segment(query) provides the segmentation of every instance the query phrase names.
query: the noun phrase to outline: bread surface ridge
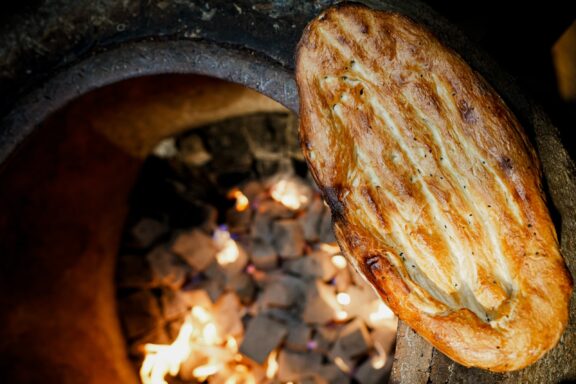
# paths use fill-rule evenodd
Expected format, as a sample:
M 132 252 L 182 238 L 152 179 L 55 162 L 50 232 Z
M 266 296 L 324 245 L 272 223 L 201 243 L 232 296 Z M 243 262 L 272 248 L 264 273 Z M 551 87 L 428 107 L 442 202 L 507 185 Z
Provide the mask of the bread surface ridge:
M 556 345 L 568 321 L 568 305 L 573 283 L 560 253 L 556 233 L 545 202 L 538 157 L 518 121 L 495 91 L 455 53 L 443 45 L 426 29 L 400 14 L 373 10 L 357 5 L 345 5 L 328 9 L 308 24 L 297 50 L 296 75 L 300 98 L 300 137 L 302 148 L 312 173 L 332 211 L 336 237 L 347 258 L 372 285 L 396 314 L 439 350 L 461 364 L 497 371 L 517 370 L 531 364 Z

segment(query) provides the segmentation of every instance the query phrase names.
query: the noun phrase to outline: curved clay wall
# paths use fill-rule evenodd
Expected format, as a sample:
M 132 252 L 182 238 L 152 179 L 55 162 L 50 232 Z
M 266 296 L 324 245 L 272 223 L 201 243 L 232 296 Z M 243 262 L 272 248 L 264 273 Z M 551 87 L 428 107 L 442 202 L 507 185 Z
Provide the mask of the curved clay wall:
M 128 197 L 143 159 L 160 139 L 178 132 L 214 121 L 252 112 L 285 111 L 283 107 L 264 96 L 241 86 L 206 77 L 167 75 L 128 80 L 93 92 L 78 99 L 47 119 L 2 169 L 0 176 L 0 303 L 0 383 L 137 383 L 137 378 L 128 362 L 116 312 L 113 278 L 116 254 L 128 206 Z

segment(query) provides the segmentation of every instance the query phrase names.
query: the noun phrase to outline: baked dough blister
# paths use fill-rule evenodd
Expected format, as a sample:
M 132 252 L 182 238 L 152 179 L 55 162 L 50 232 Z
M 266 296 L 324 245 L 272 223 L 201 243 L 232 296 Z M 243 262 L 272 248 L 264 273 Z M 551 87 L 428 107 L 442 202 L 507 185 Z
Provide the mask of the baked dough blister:
M 303 151 L 312 173 L 332 211 L 336 237 L 348 259 L 401 319 L 450 358 L 464 365 L 499 371 L 517 370 L 531 364 L 556 345 L 568 321 L 568 305 L 573 283 L 564 263 L 542 189 L 539 160 L 520 124 L 495 91 L 455 53 L 443 45 L 427 29 L 396 13 L 376 11 L 357 5 L 341 5 L 327 10 L 308 24 L 298 46 L 296 70 L 300 99 L 300 137 Z

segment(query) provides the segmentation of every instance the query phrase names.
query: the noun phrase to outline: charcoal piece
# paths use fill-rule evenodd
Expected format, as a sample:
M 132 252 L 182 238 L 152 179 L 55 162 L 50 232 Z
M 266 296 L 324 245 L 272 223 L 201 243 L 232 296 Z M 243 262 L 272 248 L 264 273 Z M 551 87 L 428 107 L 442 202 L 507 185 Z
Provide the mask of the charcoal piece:
M 195 229 L 190 231 L 184 232 L 179 234 L 172 245 L 171 250 L 181 258 L 196 271 L 203 271 L 211 264 L 215 257 L 218 250 L 212 238 L 200 230 Z
M 323 202 L 319 196 L 315 196 L 313 200 L 301 216 L 298 217 L 298 221 L 299 221 L 302 227 L 305 240 L 312 242 L 315 242 L 319 240 L 320 232 L 320 227 L 324 213 L 327 208 L 325 207 Z
M 354 366 L 355 360 L 368 352 L 372 346 L 372 341 L 369 333 L 364 323 L 360 319 L 355 319 L 346 325 L 341 331 L 337 340 L 329 354 L 330 358 L 336 363 L 337 358 L 344 362 L 351 370 Z
M 174 290 L 180 288 L 183 284 L 186 278 L 187 270 L 185 266 L 180 264 L 176 256 L 170 252 L 163 246 L 158 246 L 146 255 L 146 258 L 150 266 L 155 287 L 156 286 L 164 286 L 169 287 Z
M 196 134 L 190 134 L 179 139 L 178 144 L 180 157 L 184 164 L 190 167 L 199 167 L 204 165 L 212 159 L 212 156 L 208 153 L 200 136 Z
M 302 316 L 303 320 L 307 323 L 316 324 L 325 324 L 335 319 L 336 317 L 336 312 L 338 308 L 333 287 L 332 287 L 317 280 L 308 285 L 308 290 L 307 288 L 304 310 Z
M 304 254 L 305 241 L 303 231 L 298 221 L 289 219 L 284 219 L 273 222 L 273 229 L 274 245 L 280 257 L 287 259 L 292 259 L 300 257 Z
M 234 291 L 238 296 L 243 304 L 250 304 L 253 300 L 254 296 L 256 292 L 256 288 L 255 284 L 249 274 L 243 273 L 239 273 L 226 280 L 225 289 Z
M 242 309 L 242 305 L 236 294 L 230 292 L 221 296 L 214 305 L 213 310 L 214 317 L 219 334 L 222 335 L 241 336 L 244 330 L 241 317 L 243 313 Z
M 117 285 L 122 288 L 135 288 L 148 289 L 154 286 L 151 268 L 145 257 L 141 255 L 131 254 L 119 254 L 118 259 L 116 273 L 116 277 Z
M 273 246 L 263 241 L 259 240 L 255 240 L 252 244 L 250 255 L 250 260 L 255 267 L 259 269 L 266 270 L 272 269 L 276 267 L 278 263 L 278 254 Z
M 147 290 L 141 290 L 133 293 L 118 300 L 118 305 L 120 317 L 127 338 L 130 339 L 141 336 L 157 328 L 159 324 L 163 324 L 161 313 L 157 300 L 151 292 Z
M 311 339 L 312 329 L 307 325 L 303 323 L 298 322 L 288 324 L 288 334 L 284 344 L 286 349 L 297 352 L 306 352 L 309 348 L 309 343 Z
M 283 269 L 294 274 L 301 276 L 308 279 L 313 279 L 317 278 L 325 281 L 329 281 L 335 276 L 338 271 L 332 262 L 330 254 L 321 250 L 318 250 L 304 257 L 293 260 L 287 260 L 283 265 Z
M 320 354 L 312 352 L 301 353 L 288 351 L 284 349 L 279 352 L 278 359 L 278 363 L 279 367 L 277 377 L 282 382 L 292 381 L 299 382 L 307 378 L 312 378 L 320 369 L 322 365 L 322 357 Z
M 149 218 L 142 218 L 132 227 L 130 232 L 132 240 L 135 243 L 131 244 L 140 248 L 147 248 L 150 246 L 163 235 L 167 233 L 169 229 L 167 225 L 163 223 L 153 219 Z
M 286 336 L 288 331 L 285 325 L 268 317 L 263 315 L 259 315 L 250 320 L 245 333 L 244 338 L 240 346 L 240 352 L 259 364 L 263 364 L 266 360 L 271 351 L 277 348 Z
M 287 308 L 289 307 L 298 306 L 298 301 L 304 294 L 306 287 L 305 283 L 298 278 L 286 275 L 275 274 L 270 276 L 272 277 L 265 285 L 263 291 L 260 295 L 258 300 L 262 308 L 275 307 Z
M 386 360 L 381 362 L 379 359 L 368 359 L 362 364 L 358 368 L 353 377 L 361 384 L 372 384 L 387 383 L 390 375 L 392 367 L 393 359 L 391 356 L 386 357 L 382 357 Z
M 166 321 L 170 321 L 181 318 L 185 317 L 189 310 L 189 306 L 187 301 L 179 291 L 175 291 L 164 289 L 161 294 L 160 299 L 162 309 L 162 313 L 163 317 Z
M 320 241 L 324 243 L 332 243 L 336 241 L 332 226 L 332 219 L 331 214 L 329 209 L 326 209 L 324 212 L 320 223 L 319 236 Z

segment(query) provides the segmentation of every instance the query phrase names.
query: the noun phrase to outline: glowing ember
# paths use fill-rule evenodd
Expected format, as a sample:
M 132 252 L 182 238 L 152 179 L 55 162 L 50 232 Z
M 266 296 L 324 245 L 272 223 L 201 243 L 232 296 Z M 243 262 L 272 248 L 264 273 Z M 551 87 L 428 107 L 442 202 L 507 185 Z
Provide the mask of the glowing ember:
M 351 299 L 349 294 L 344 292 L 341 292 L 337 294 L 336 299 L 339 304 L 345 306 L 350 304 Z
M 289 179 L 281 179 L 272 186 L 270 192 L 273 199 L 281 203 L 285 206 L 293 210 L 298 210 L 309 201 L 308 190 L 303 187 L 302 182 L 298 182 L 297 179 L 291 178 Z
M 340 248 L 336 243 L 330 244 L 332 243 L 321 243 L 319 246 L 320 249 L 328 253 L 333 254 L 337 254 L 340 252 Z
M 267 365 L 266 372 L 266 377 L 269 379 L 273 379 L 276 374 L 278 370 L 279 366 L 277 360 L 277 358 L 278 350 L 273 350 L 268 357 L 266 365 Z
M 240 212 L 244 211 L 245 210 L 249 207 L 249 201 L 247 197 L 237 188 L 235 188 L 228 192 L 227 197 L 231 199 L 235 199 L 236 200 L 235 205 L 235 209 Z
M 338 368 L 344 372 L 350 372 L 351 370 L 351 369 L 345 361 L 340 357 L 336 357 L 334 360 L 335 365 L 339 367 Z
M 239 255 L 239 250 L 238 246 L 235 241 L 231 238 L 230 234 L 227 230 L 223 229 L 216 229 L 213 236 L 215 244 L 219 247 L 220 251 L 216 255 L 217 260 L 220 265 L 225 265 L 230 264 L 234 262 L 238 259 Z
M 334 255 L 331 260 L 334 265 L 339 269 L 343 269 L 346 268 L 347 264 L 347 262 L 344 256 L 340 255 Z
M 348 317 L 348 313 L 347 312 L 343 310 L 340 310 L 336 312 L 336 319 L 339 320 L 344 320 Z
M 202 379 L 212 375 L 218 372 L 223 368 L 223 364 L 205 364 L 207 365 L 200 366 L 194 369 L 193 374 L 195 377 L 200 378 Z M 202 381 L 204 380 L 199 380 Z
M 371 313 L 370 316 L 370 320 L 372 323 L 376 323 L 380 321 L 388 319 L 392 319 L 394 316 L 394 314 L 388 306 L 387 306 L 382 302 L 378 302 L 378 306 L 375 312 Z

